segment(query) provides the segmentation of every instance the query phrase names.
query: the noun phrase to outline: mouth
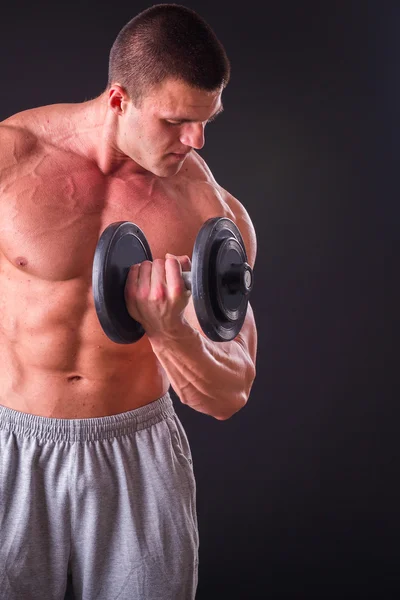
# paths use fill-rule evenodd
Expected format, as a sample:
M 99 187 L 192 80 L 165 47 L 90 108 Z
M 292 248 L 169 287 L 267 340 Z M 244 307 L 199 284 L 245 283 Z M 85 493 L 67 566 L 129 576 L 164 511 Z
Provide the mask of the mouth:
M 172 152 L 171 155 L 178 160 L 184 160 L 187 155 L 189 154 L 188 152 L 184 153 L 178 153 Z

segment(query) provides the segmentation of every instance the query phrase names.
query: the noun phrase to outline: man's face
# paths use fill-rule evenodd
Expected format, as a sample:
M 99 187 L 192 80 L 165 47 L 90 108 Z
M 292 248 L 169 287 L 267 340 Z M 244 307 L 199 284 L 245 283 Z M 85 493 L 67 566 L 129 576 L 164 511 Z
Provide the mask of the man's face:
M 204 144 L 204 129 L 206 124 L 222 111 L 221 90 L 210 92 L 194 88 L 181 81 L 173 79 L 168 79 L 158 86 L 152 89 L 148 95 L 143 98 L 140 107 L 136 107 L 129 101 L 120 123 L 120 147 L 125 154 L 146 170 L 160 177 L 166 177 L 174 175 L 180 170 L 188 153 L 193 149 L 201 149 Z

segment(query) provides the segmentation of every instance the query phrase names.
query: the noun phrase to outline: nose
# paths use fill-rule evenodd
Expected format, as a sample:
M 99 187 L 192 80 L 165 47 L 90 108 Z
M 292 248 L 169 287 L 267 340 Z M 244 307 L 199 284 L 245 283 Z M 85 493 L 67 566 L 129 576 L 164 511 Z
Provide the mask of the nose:
M 191 123 L 186 123 L 184 127 L 181 131 L 180 142 L 184 145 L 189 146 L 195 149 L 199 149 L 203 148 L 205 142 L 204 129 L 204 124 L 201 122 Z

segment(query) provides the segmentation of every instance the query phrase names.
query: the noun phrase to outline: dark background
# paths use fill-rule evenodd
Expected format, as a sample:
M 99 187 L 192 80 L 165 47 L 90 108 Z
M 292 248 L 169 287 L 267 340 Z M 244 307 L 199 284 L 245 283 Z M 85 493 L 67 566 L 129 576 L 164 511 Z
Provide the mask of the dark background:
M 388 320 L 390 306 L 397 308 L 394 291 L 388 294 L 388 278 L 395 275 L 395 246 L 399 216 L 398 202 L 400 2 L 385 0 L 245 2 L 182 1 L 207 19 L 225 46 L 232 63 L 232 80 L 224 94 L 225 113 L 207 129 L 207 144 L 202 152 L 217 180 L 246 206 L 258 235 L 258 253 L 252 302 L 258 327 L 259 343 L 256 378 L 248 404 L 228 421 L 220 422 L 174 402 L 191 442 L 198 487 L 198 512 L 201 540 L 198 600 L 268 598 L 392 598 L 399 594 L 400 518 L 398 423 L 399 412 L 394 391 L 396 359 L 393 329 Z M 62 102 L 77 102 L 97 96 L 106 85 L 108 51 L 120 28 L 150 2 L 82 2 L 55 4 L 19 2 L 4 7 L 0 22 L 0 119 L 33 106 Z

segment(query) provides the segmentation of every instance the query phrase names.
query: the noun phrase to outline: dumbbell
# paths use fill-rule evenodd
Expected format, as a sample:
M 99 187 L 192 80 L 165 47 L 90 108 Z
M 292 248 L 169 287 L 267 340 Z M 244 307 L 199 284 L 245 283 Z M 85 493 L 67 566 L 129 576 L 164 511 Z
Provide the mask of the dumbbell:
M 241 233 L 233 221 L 225 217 L 214 217 L 206 221 L 202 226 L 196 238 L 192 256 L 192 271 L 182 273 L 186 288 L 191 290 L 196 316 L 205 335 L 213 341 L 229 341 L 235 338 L 241 330 L 246 315 L 250 293 L 253 287 L 254 277 L 253 270 L 247 262 L 247 257 Z M 124 291 L 129 270 L 132 265 L 148 260 L 153 261 L 151 250 L 144 233 L 138 226 L 129 221 L 120 221 L 109 224 L 101 235 L 95 250 L 92 274 L 92 284 L 95 307 L 100 324 L 106 335 L 115 343 L 126 344 L 137 342 L 145 333 L 143 327 L 129 315 L 126 305 Z

